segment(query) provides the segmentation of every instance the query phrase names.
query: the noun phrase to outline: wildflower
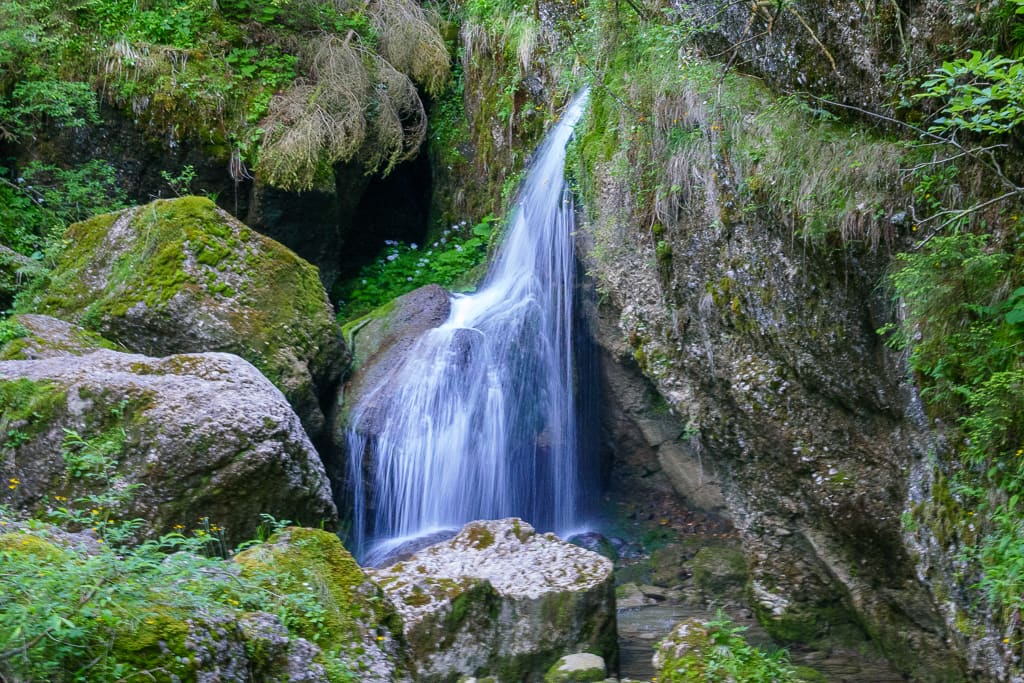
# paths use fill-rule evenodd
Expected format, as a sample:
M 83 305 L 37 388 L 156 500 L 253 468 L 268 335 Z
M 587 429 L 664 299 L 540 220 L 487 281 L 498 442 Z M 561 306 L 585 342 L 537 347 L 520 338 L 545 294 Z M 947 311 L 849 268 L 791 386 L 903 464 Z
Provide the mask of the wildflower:
M 384 636 L 378 635 L 376 639 L 377 639 L 378 642 L 384 640 Z
M 418 244 L 414 242 L 410 244 L 410 249 L 415 250 L 419 249 L 418 248 Z
M 447 243 L 447 239 L 444 237 L 443 237 L 438 241 L 442 244 L 446 244 Z
M 393 261 L 398 258 L 398 254 L 389 254 L 387 257 L 387 261 Z
M 455 245 L 454 246 L 455 250 L 461 252 L 463 248 L 462 247 L 461 245 L 457 244 Z
M 409 276 L 405 279 L 409 282 L 411 282 L 413 281 L 413 277 Z
M 90 510 L 90 513 L 94 516 L 98 515 L 99 514 L 99 510 L 95 508 L 94 508 Z

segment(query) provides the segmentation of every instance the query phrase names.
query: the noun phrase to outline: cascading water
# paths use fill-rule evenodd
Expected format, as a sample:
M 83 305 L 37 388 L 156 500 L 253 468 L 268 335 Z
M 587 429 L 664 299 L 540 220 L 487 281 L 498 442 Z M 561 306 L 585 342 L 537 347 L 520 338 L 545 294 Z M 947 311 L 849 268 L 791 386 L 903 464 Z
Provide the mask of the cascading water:
M 574 378 L 574 206 L 564 178 L 566 146 L 586 103 L 587 90 L 576 96 L 535 155 L 510 217 L 508 234 L 478 292 L 453 298 L 449 320 L 424 335 L 407 355 L 353 410 L 349 433 L 350 465 L 355 476 L 355 553 L 365 559 L 367 537 L 383 542 L 421 536 L 440 529 L 455 528 L 471 520 L 519 516 L 541 529 L 566 531 L 578 522 L 582 482 Z M 359 430 L 369 411 L 374 411 L 375 434 L 369 437 Z M 372 482 L 361 482 L 366 457 Z

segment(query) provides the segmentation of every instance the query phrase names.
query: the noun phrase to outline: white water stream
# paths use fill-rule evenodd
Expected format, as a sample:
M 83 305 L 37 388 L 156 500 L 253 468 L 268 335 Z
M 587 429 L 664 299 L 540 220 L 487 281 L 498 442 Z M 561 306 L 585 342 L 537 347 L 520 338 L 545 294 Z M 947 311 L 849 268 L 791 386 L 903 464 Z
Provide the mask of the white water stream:
M 581 475 L 574 368 L 574 206 L 564 178 L 566 147 L 587 100 L 586 90 L 575 97 L 535 155 L 510 216 L 507 236 L 477 293 L 453 297 L 449 320 L 423 336 L 397 367 L 353 409 L 349 436 L 351 469 L 355 476 L 355 551 L 363 560 L 408 539 L 475 520 L 519 516 L 543 530 L 566 532 L 579 523 Z M 358 431 L 365 408 L 383 390 L 389 398 L 378 432 L 370 437 Z M 373 473 L 371 482 L 360 481 L 364 470 Z

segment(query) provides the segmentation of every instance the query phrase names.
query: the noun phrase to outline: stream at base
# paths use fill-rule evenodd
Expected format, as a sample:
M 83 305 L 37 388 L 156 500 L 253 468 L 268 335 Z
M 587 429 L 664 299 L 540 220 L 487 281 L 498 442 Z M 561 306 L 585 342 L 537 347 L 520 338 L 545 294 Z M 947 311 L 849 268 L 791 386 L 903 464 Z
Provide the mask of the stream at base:
M 620 659 L 620 677 L 649 682 L 656 674 L 651 661 L 654 648 L 679 622 L 691 619 L 711 620 L 717 618 L 716 610 L 682 604 L 665 603 L 618 610 L 618 620 Z M 833 648 L 827 651 L 814 650 L 806 648 L 790 648 L 791 663 L 812 668 L 823 674 L 830 683 L 903 683 L 906 679 L 891 668 L 887 661 L 853 648 Z M 750 643 L 769 650 L 776 647 L 768 635 L 748 616 L 729 611 L 725 612 L 736 625 L 748 627 L 744 635 Z

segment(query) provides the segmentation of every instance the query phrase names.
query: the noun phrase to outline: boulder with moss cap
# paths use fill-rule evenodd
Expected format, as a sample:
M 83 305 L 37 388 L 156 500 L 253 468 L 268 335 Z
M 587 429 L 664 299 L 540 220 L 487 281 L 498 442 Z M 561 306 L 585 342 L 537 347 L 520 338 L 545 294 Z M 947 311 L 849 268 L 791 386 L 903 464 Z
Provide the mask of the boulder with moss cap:
M 37 293 L 32 303 L 41 312 L 78 323 L 136 352 L 154 356 L 209 351 L 233 352 L 249 361 L 283 391 L 312 437 L 317 438 L 325 425 L 321 406 L 340 377 L 345 352 L 330 304 L 314 267 L 278 243 L 250 229 L 203 197 L 157 201 L 117 213 L 102 215 L 71 226 L 66 235 L 69 245 L 58 260 L 45 290 Z
M 255 546 L 239 554 L 235 559 L 245 573 L 257 578 L 266 577 L 273 590 L 299 596 L 305 595 L 321 609 L 309 612 L 308 619 L 295 625 L 299 634 L 316 643 L 323 650 L 341 658 L 362 683 L 385 683 L 405 679 L 406 663 L 401 618 L 385 594 L 369 578 L 345 549 L 336 535 L 316 529 L 289 527 L 278 532 L 266 543 Z
M 141 533 L 201 527 L 204 517 L 224 528 L 224 540 L 231 544 L 251 537 L 262 512 L 311 524 L 335 524 L 337 515 L 323 467 L 297 416 L 279 391 L 249 363 L 228 353 L 184 354 L 159 359 L 102 349 L 80 356 L 61 355 L 37 360 L 0 361 L 0 426 L 7 438 L 0 440 L 0 477 L 19 482 L 14 489 L 5 489 L 0 501 L 35 511 L 60 496 L 71 499 L 97 495 L 118 498 L 104 513 L 124 519 L 141 518 L 145 523 Z
M 538 681 L 563 654 L 585 651 L 599 653 L 614 665 L 617 655 L 616 629 L 612 564 L 607 558 L 562 541 L 551 534 L 538 534 L 530 525 L 516 518 L 468 523 L 453 539 L 428 547 L 405 560 L 369 573 L 391 598 L 403 619 L 417 681 L 434 682 L 456 680 L 461 676 L 495 675 L 501 681 Z

